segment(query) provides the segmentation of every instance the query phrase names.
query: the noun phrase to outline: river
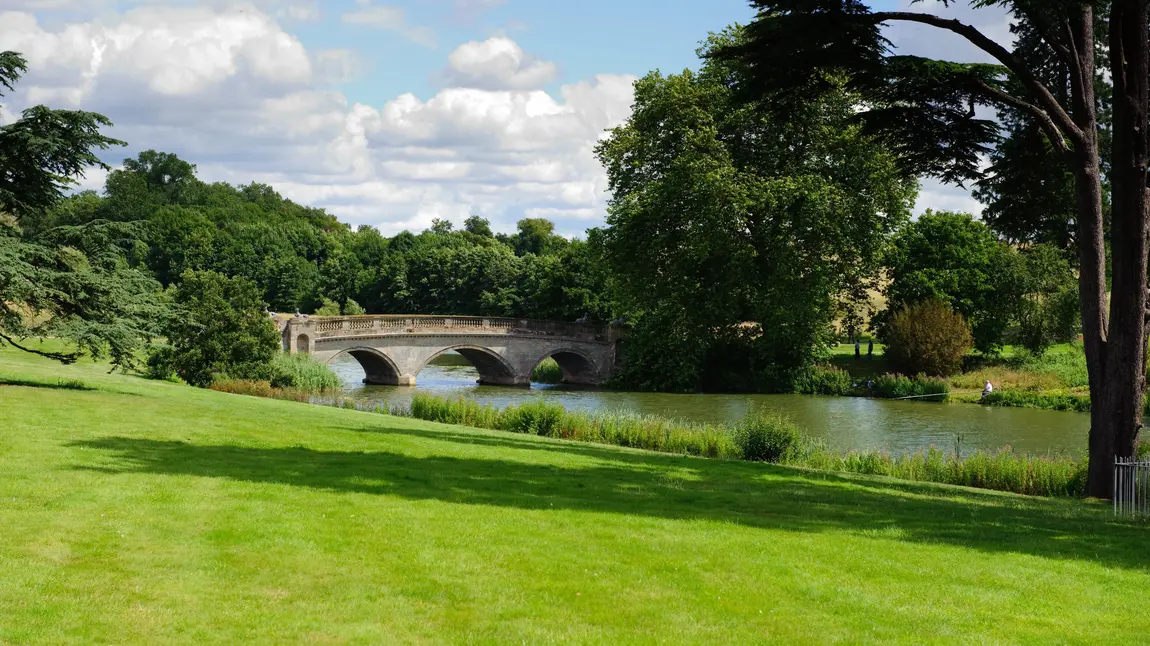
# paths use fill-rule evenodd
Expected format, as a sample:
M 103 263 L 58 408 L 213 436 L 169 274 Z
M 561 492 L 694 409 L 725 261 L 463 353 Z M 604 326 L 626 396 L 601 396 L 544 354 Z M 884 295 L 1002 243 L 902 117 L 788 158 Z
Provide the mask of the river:
M 531 389 L 476 385 L 478 373 L 463 357 L 451 354 L 440 357 L 418 375 L 416 387 L 364 386 L 362 367 L 347 354 L 336 359 L 331 367 L 344 379 L 347 394 L 366 404 L 385 402 L 404 406 L 416 392 L 452 397 L 461 396 L 502 407 L 540 397 L 573 410 L 623 410 L 701 422 L 736 422 L 756 406 L 788 414 L 811 435 L 824 439 L 830 447 L 843 451 L 853 449 L 884 449 L 897 453 L 935 446 L 951 450 L 960 436 L 963 453 L 976 448 L 997 449 L 1008 445 L 1019 451 L 1038 453 L 1077 453 L 1085 447 L 1089 424 L 1088 414 L 972 405 L 840 397 L 817 397 L 797 395 L 735 395 L 636 393 L 534 383 Z

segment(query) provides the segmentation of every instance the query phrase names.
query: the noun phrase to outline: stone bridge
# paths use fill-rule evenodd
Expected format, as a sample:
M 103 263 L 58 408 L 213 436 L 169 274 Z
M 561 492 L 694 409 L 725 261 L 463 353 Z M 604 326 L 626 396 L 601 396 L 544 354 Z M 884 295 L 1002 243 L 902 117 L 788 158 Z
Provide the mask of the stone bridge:
M 450 316 L 367 315 L 334 317 L 301 316 L 277 319 L 285 351 L 309 353 L 324 364 L 345 353 L 356 359 L 366 374 L 365 383 L 387 385 L 414 385 L 421 370 L 438 356 L 453 350 L 466 358 L 477 368 L 481 384 L 529 386 L 533 369 L 546 358 L 552 357 L 561 368 L 564 384 L 599 385 L 613 373 L 616 360 L 616 343 L 626 330 L 623 326 L 520 319 Z

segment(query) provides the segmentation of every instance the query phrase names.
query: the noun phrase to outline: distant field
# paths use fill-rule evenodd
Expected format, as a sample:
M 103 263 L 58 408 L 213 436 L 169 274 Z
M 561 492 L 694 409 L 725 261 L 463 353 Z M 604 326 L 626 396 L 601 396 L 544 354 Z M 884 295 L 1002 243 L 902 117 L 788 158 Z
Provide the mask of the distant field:
M 756 464 L 687 458 L 462 428 L 366 413 L 236 396 L 106 373 L 106 365 L 67 367 L 0 349 L 0 383 L 0 390 L 0 644 L 88 644 L 677 643 L 1128 644 L 1144 642 L 1150 631 L 1150 555 L 1147 525 L 1115 521 L 1105 504 L 1040 499 L 863 477 L 847 477 Z

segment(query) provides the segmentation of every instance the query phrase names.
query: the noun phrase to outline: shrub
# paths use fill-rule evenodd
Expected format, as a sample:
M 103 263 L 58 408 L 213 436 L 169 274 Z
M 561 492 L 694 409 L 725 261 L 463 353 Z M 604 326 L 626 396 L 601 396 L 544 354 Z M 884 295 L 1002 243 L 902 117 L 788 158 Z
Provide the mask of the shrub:
M 143 373 L 145 378 L 164 381 L 171 381 L 176 380 L 175 356 L 173 348 L 169 345 L 161 344 L 149 348 Z
M 816 365 L 803 372 L 794 381 L 794 392 L 799 394 L 814 395 L 833 395 L 837 396 L 846 395 L 851 392 L 853 383 L 848 371 L 832 366 Z
M 340 305 L 333 300 L 326 297 L 322 299 L 321 304 L 313 313 L 316 316 L 341 316 Z
M 552 384 L 558 384 L 562 382 L 562 371 L 559 365 L 554 359 L 549 357 L 545 359 L 532 370 L 531 381 L 539 383 Z
M 969 352 L 973 345 L 971 333 L 966 321 L 942 302 L 937 300 L 928 300 L 904 308 L 891 319 L 885 331 L 886 354 L 898 371 L 907 374 L 923 373 L 935 376 L 948 376 L 961 370 L 963 357 Z
M 171 353 L 164 358 L 187 383 L 206 388 L 222 374 L 234 379 L 269 380 L 272 375 L 271 364 L 278 351 L 280 337 L 273 323 L 265 313 L 260 289 L 247 278 L 230 278 L 212 271 L 187 271 L 182 276 L 173 298 L 178 313 L 166 325 L 165 334 L 171 346 Z
M 877 397 L 892 399 L 938 395 L 937 401 L 945 401 L 945 396 L 949 391 L 949 385 L 944 379 L 928 377 L 921 375 L 910 377 L 894 374 L 886 374 L 873 379 L 873 389 L 872 394 Z
M 270 382 L 273 387 L 280 388 L 291 388 L 311 392 L 318 392 L 341 389 L 343 382 L 328 366 L 317 361 L 307 354 L 290 354 L 281 352 L 276 355 L 272 363 L 272 375 Z
M 1141 460 L 1146 459 L 1150 459 L 1150 441 L 1140 441 L 1136 447 L 1135 452 L 1136 457 Z
M 747 415 L 734 430 L 734 439 L 741 452 L 741 456 L 744 460 L 771 462 L 780 462 L 797 456 L 803 442 L 803 434 L 791 420 L 778 414 L 762 411 L 756 411 Z

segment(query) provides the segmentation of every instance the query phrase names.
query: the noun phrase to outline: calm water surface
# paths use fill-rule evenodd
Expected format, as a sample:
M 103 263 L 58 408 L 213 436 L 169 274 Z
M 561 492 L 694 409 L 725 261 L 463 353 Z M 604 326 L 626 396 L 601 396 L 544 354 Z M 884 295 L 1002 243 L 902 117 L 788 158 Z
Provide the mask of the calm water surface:
M 501 407 L 541 397 L 572 410 L 624 410 L 702 422 L 736 422 L 752 408 L 760 407 L 788 414 L 811 434 L 825 439 L 829 445 L 839 450 L 884 448 L 894 452 L 920 449 L 934 444 L 942 448 L 952 448 L 961 435 L 963 452 L 976 448 L 995 449 L 1009 445 L 1017 450 L 1037 453 L 1060 452 L 1076 453 L 1085 446 L 1089 424 L 1088 414 L 955 404 L 834 397 L 814 397 L 798 395 L 740 395 L 629 393 L 567 386 L 533 385 L 531 389 L 476 385 L 479 373 L 459 355 L 445 355 L 418 374 L 416 387 L 364 386 L 361 366 L 347 355 L 337 358 L 331 366 L 344 380 L 347 393 L 366 403 L 408 404 L 415 392 L 454 397 L 461 396 Z

